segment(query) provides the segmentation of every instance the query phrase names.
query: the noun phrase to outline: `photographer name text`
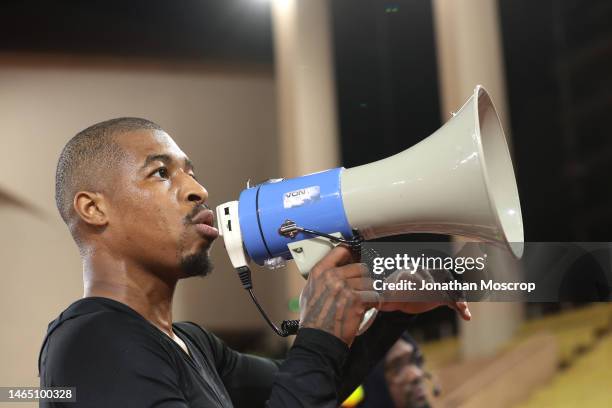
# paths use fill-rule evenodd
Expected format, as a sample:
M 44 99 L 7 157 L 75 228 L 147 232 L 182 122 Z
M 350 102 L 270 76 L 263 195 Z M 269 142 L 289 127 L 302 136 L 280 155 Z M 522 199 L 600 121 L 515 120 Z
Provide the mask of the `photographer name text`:
M 452 280 L 447 282 L 439 282 L 421 281 L 417 282 L 410 280 L 400 280 L 396 282 L 387 282 L 381 279 L 373 280 L 373 289 L 379 291 L 475 291 L 523 291 L 530 292 L 534 291 L 536 286 L 534 282 L 498 282 L 491 280 L 480 280 L 480 282 L 461 282 L 456 280 Z

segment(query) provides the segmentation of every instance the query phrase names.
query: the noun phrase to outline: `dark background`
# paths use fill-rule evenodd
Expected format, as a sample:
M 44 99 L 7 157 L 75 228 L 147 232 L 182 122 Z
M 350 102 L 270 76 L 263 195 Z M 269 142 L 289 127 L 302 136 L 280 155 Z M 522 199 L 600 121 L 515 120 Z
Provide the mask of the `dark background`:
M 515 161 L 527 241 L 610 241 L 612 222 L 612 145 L 608 124 L 612 110 L 612 2 L 608 0 L 499 0 L 500 18 Z M 132 0 L 127 1 L 105 1 L 3 2 L 0 8 L 0 52 L 90 55 L 186 62 L 228 62 L 240 64 L 259 64 L 274 69 L 270 10 L 268 2 L 249 0 L 207 0 L 156 1 Z M 381 1 L 377 0 L 332 0 L 330 4 L 343 166 L 349 167 L 374 161 L 406 149 L 434 132 L 441 125 L 432 8 L 430 0 Z M 433 322 L 443 320 L 455 324 L 452 312 L 439 310 L 420 317 L 424 337 L 437 336 Z
M 11 0 L 0 3 L 0 50 L 111 56 L 115 57 L 167 59 L 186 61 L 203 60 L 272 63 L 273 54 L 272 50 L 271 17 L 268 3 L 264 1 L 240 0 L 184 0 L 176 1 L 154 0 L 105 1 L 95 0 L 64 0 L 45 2 Z

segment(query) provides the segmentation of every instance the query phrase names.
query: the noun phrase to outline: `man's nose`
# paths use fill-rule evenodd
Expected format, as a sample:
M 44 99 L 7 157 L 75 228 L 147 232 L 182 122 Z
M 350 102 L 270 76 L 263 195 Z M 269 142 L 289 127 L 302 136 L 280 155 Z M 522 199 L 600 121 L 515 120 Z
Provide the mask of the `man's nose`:
M 192 202 L 203 203 L 208 199 L 208 192 L 199 182 L 189 175 L 185 173 L 185 183 L 183 187 L 183 200 Z
M 424 378 L 425 374 L 424 370 L 419 367 L 415 365 L 414 364 L 412 371 L 414 376 L 419 380 L 425 379 Z

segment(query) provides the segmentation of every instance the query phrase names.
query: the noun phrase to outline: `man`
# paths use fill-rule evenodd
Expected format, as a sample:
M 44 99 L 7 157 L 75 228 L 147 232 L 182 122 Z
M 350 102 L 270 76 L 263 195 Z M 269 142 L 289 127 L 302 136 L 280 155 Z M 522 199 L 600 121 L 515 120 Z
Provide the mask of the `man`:
M 397 341 L 367 377 L 364 382 L 363 387 L 365 398 L 358 408 L 426 408 L 430 406 L 427 400 L 424 385 L 424 380 L 428 374 L 423 370 L 424 358 L 416 342 L 405 332 Z
M 356 332 L 365 310 L 381 303 L 380 297 L 367 283 L 367 267 L 352 261 L 350 250 L 337 247 L 312 270 L 302 296 L 301 327 L 286 360 L 281 362 L 240 354 L 230 349 L 214 335 L 191 322 L 173 323 L 171 311 L 175 287 L 179 279 L 206 275 L 212 269 L 207 253 L 218 234 L 213 225 L 213 215 L 206 205 L 208 193 L 197 180 L 190 160 L 166 132 L 153 122 L 137 118 L 119 118 L 97 124 L 80 132 L 66 144 L 59 159 L 56 178 L 56 199 L 58 208 L 78 247 L 83 261 L 84 297 L 71 305 L 50 324 L 39 358 L 41 386 L 76 387 L 76 403 L 67 407 L 259 407 L 336 406 L 359 382 L 406 328 L 409 318 L 401 312 L 418 313 L 441 304 L 387 304 L 368 332 L 355 340 Z M 466 314 L 468 308 L 462 303 L 459 308 Z M 56 402 L 43 406 L 61 406 Z

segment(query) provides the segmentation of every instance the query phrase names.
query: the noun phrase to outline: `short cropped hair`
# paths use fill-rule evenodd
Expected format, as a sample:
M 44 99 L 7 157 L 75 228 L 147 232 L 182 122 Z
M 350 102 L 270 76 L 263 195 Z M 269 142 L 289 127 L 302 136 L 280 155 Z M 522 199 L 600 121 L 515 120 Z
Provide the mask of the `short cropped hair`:
M 125 155 L 116 141 L 116 136 L 121 134 L 144 129 L 157 130 L 163 130 L 160 126 L 153 122 L 146 119 L 131 117 L 122 117 L 101 122 L 93 125 L 76 134 L 64 147 L 59 158 L 56 171 L 55 188 L 55 194 L 56 204 L 60 214 L 65 223 L 69 225 L 73 212 L 73 203 L 74 195 L 79 191 L 87 190 L 92 191 L 99 191 L 103 186 L 101 181 L 106 179 L 103 172 L 115 168 Z

